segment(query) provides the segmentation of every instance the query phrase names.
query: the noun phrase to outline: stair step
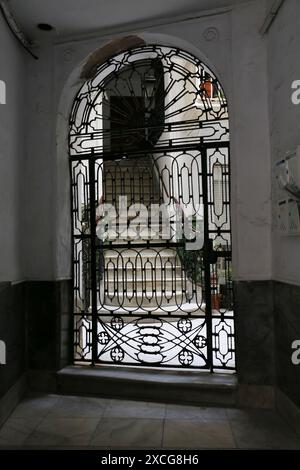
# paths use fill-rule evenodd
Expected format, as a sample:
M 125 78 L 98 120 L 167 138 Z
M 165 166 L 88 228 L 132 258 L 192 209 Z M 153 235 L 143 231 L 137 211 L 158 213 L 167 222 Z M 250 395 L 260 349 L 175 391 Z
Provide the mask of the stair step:
M 233 406 L 237 404 L 238 385 L 235 374 L 210 374 L 206 372 L 197 370 L 167 370 L 112 366 L 101 365 L 93 368 L 86 366 L 69 366 L 56 373 L 56 392 L 66 394 L 93 396 L 125 399 L 146 400 L 150 401 L 183 404 Z
M 179 259 L 179 255 L 177 253 L 175 249 L 158 248 L 152 249 L 138 247 L 133 249 L 115 250 L 111 250 L 109 249 L 104 251 L 104 257 L 109 259 L 120 258 L 124 259 L 135 258 L 139 255 L 139 259 L 158 258 L 156 259 L 164 258 Z
M 152 315 L 164 315 L 167 313 L 171 314 L 171 319 L 174 313 L 175 317 L 178 313 L 178 305 L 165 305 L 162 310 L 159 306 L 155 305 L 146 310 L 142 308 L 136 308 L 133 313 L 138 316 L 147 315 L 153 311 Z M 183 302 L 180 306 L 180 311 L 182 316 L 184 313 L 197 316 L 205 316 L 205 310 L 206 306 L 204 302 L 201 305 L 201 310 L 198 303 L 192 302 Z M 108 315 L 107 314 L 108 312 L 112 312 L 119 315 L 128 314 L 129 309 L 122 306 L 114 306 L 107 304 L 102 305 L 104 306 L 98 306 L 98 312 L 101 317 L 101 313 Z M 130 316 L 122 318 L 126 324 L 126 318 L 129 322 L 132 320 Z M 104 316 L 100 318 L 104 321 L 106 319 L 111 320 L 111 317 Z M 149 321 L 153 321 L 150 316 Z M 91 308 L 89 312 L 92 312 Z
M 110 291 L 114 291 L 114 289 L 121 293 L 125 292 L 132 293 L 134 289 L 138 293 L 144 291 L 154 292 L 153 291 L 159 292 L 163 290 L 166 291 L 178 290 L 179 288 L 182 292 L 183 289 L 187 290 L 189 284 L 183 279 L 178 278 L 170 281 L 152 280 L 154 281 L 128 281 L 120 279 L 113 280 L 105 279 L 105 287 Z
M 176 290 L 167 290 L 156 288 L 156 291 L 152 290 L 152 289 L 147 291 L 145 290 L 141 290 L 134 293 L 134 298 L 138 298 L 139 299 L 143 297 L 145 298 L 160 297 L 172 298 L 175 296 L 184 296 L 185 294 L 186 293 L 182 290 L 184 289 Z M 112 297 L 116 294 L 118 296 L 126 296 L 126 293 L 124 291 L 120 292 L 117 288 L 114 290 L 108 290 L 106 294 L 110 297 Z M 128 295 L 132 294 L 132 290 L 131 293 L 128 288 L 127 292 L 127 296 Z
M 144 158 L 140 157 L 142 158 L 123 159 L 113 160 L 110 161 L 106 160 L 104 164 L 105 171 L 109 170 L 111 171 L 117 169 L 122 169 L 123 172 L 125 168 L 130 168 L 138 169 L 139 171 L 144 169 L 147 170 L 151 169 L 152 172 L 152 166 L 153 164 L 151 160 Z
M 145 308 L 159 306 L 163 307 L 166 305 L 174 305 L 178 306 L 187 301 L 187 295 L 182 289 L 175 292 L 171 291 L 161 292 L 157 292 L 149 291 L 144 293 L 138 292 L 133 294 L 132 292 L 125 293 L 115 292 L 109 292 L 105 294 L 105 303 L 117 306 L 122 305 L 127 308 L 132 307 L 136 307 L 141 306 Z
M 110 263 L 105 266 L 105 271 L 104 275 L 105 279 L 112 279 L 114 275 L 116 279 L 122 280 L 126 275 L 122 273 L 128 272 L 127 273 L 130 277 L 133 273 L 136 278 L 145 278 L 145 271 L 147 270 L 147 266 L 139 267 L 138 266 L 131 269 L 125 266 L 120 262 L 119 264 L 115 263 L 114 264 Z M 159 268 L 158 266 L 155 270 L 157 280 L 164 279 L 164 275 L 169 278 L 179 278 L 184 276 L 184 271 L 181 265 L 168 266 Z
M 153 274 L 153 279 L 149 276 L 141 276 L 141 271 L 138 276 L 133 276 L 129 274 L 128 277 L 125 277 L 125 272 L 123 275 L 121 271 L 116 271 L 115 274 L 111 271 L 112 272 L 106 274 L 105 278 L 105 282 L 110 283 L 117 282 L 126 284 L 133 283 L 135 284 L 142 283 L 168 282 L 173 283 L 184 283 L 185 279 L 182 275 L 182 271 L 179 276 L 173 276 L 169 274 L 168 276 L 164 277 L 161 272 Z
M 145 244 L 148 243 L 151 245 L 154 244 L 161 244 L 162 242 L 166 242 L 166 240 L 162 240 L 161 238 L 155 238 L 157 239 L 144 240 L 142 239 L 130 240 L 130 246 L 133 246 L 134 248 L 139 246 L 140 247 L 147 248 L 149 247 Z M 113 247 L 117 247 L 115 248 L 118 249 L 118 245 L 124 245 L 124 240 L 126 244 L 128 241 L 129 240 L 125 240 L 115 239 L 117 240 L 113 241 Z M 156 249 L 158 247 L 153 247 L 153 249 Z M 170 241 L 168 240 L 167 240 L 168 242 Z

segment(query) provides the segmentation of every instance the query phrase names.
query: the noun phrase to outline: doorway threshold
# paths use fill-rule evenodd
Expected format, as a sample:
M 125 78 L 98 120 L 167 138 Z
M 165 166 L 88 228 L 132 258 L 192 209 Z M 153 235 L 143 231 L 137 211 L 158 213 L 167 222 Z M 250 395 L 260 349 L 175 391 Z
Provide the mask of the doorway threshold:
M 109 366 L 91 367 L 79 365 L 73 365 L 64 368 L 57 372 L 57 391 L 64 394 L 85 395 L 123 399 L 143 400 L 168 403 L 231 406 L 235 406 L 237 399 L 237 378 L 235 374 L 212 374 L 200 371 L 148 369 Z

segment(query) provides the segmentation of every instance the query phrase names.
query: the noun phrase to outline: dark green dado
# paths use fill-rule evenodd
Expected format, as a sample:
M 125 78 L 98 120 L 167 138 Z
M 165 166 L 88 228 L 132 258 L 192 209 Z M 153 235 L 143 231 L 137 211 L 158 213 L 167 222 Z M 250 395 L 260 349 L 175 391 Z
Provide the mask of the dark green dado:
M 73 342 L 72 333 L 72 284 L 70 280 L 56 281 L 55 282 L 47 281 L 28 282 L 26 287 L 28 323 L 28 366 L 30 370 L 50 370 L 54 371 L 71 363 L 72 361 L 72 346 Z
M 2 282 L 0 285 L 0 339 L 6 344 L 6 364 L 0 366 L 0 398 L 4 396 L 9 389 L 14 385 L 26 370 L 26 322 L 25 299 L 25 284 L 21 283 L 13 284 L 9 282 Z
M 272 281 L 254 281 L 248 282 L 242 281 L 235 283 L 236 337 L 237 372 L 239 383 L 255 385 L 276 385 L 275 351 L 273 291 L 273 285 Z
M 300 365 L 293 365 L 291 358 L 293 351 L 291 347 L 293 342 L 300 339 L 300 287 L 284 283 L 274 282 L 274 312 L 275 334 L 275 342 L 276 364 L 278 387 L 300 408 Z
M 0 365 L 0 399 L 17 382 L 24 373 L 29 371 L 32 377 L 45 377 L 44 383 L 34 384 L 47 392 L 48 377 L 72 363 L 73 326 L 72 321 L 72 283 L 69 279 L 62 281 L 33 281 L 14 284 L 8 282 L 0 283 L 0 339 L 6 343 L 7 365 Z M 278 386 L 293 402 L 300 406 L 300 366 L 293 365 L 291 359 L 292 352 L 291 345 L 293 341 L 300 338 L 300 287 L 269 281 L 235 282 L 236 340 L 237 377 L 239 384 L 272 387 Z

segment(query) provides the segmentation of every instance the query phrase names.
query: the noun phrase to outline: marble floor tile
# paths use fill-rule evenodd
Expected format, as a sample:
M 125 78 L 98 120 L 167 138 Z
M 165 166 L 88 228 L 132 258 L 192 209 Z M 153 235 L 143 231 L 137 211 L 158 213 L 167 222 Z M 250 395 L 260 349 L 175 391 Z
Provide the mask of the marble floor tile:
M 256 411 L 253 413 L 249 413 L 247 418 L 241 416 L 230 419 L 230 423 L 238 448 L 247 449 L 300 449 L 300 440 L 286 422 L 278 415 L 274 413 L 268 413 L 262 412 L 260 416 Z
M 97 446 L 111 448 L 128 448 L 132 449 L 155 448 L 160 448 L 162 443 L 163 420 L 155 419 L 151 419 L 119 418 L 110 417 L 101 419 L 91 441 L 91 446 Z
M 42 418 L 38 416 L 34 417 L 34 414 L 32 417 L 20 418 L 16 418 L 10 417 L 6 422 L 0 429 L 0 447 L 16 446 L 23 445 L 25 441 L 28 437 L 38 425 L 41 421 Z
M 164 419 L 165 415 L 166 405 L 158 403 L 136 401 L 116 400 L 111 400 L 109 404 L 104 413 L 104 417 L 132 418 L 143 418 L 160 419 Z
M 24 398 L 0 430 L 0 448 L 70 448 L 96 448 L 117 449 L 154 448 L 187 449 L 191 448 L 202 449 L 234 448 L 281 449 L 300 449 L 300 440 L 285 420 L 273 410 L 188 406 L 115 399 L 37 394 L 30 394 Z
M 163 441 L 163 447 L 169 449 L 228 449 L 235 448 L 235 443 L 229 423 L 225 421 L 213 422 L 209 422 L 198 420 L 177 420 L 169 419 L 165 421 Z
M 166 406 L 166 419 L 185 420 L 190 420 L 213 421 L 228 421 L 227 412 L 225 408 L 193 406 L 175 405 L 171 404 Z
M 60 397 L 55 406 L 49 411 L 49 416 L 53 418 L 96 418 L 100 419 L 102 416 L 106 408 L 111 400 L 107 399 L 89 397 L 63 396 Z
M 27 438 L 24 443 L 26 446 L 47 448 L 50 447 L 73 446 L 83 446 L 88 445 L 95 430 L 100 420 L 96 418 L 55 418 L 47 416 Z
M 11 418 L 28 418 L 39 417 L 41 418 L 48 414 L 48 413 L 57 403 L 59 399 L 59 395 L 49 394 L 40 394 L 36 393 L 25 396 L 12 413 Z

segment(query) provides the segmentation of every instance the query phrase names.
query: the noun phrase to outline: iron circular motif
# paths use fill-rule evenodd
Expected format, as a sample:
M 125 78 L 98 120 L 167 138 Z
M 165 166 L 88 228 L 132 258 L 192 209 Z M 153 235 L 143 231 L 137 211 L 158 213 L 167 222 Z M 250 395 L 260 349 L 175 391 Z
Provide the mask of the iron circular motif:
M 178 357 L 179 359 L 180 364 L 184 366 L 190 366 L 192 363 L 194 359 L 194 357 L 192 353 L 186 349 L 183 349 L 180 353 Z
M 112 328 L 118 331 L 122 329 L 124 324 L 122 317 L 118 316 L 116 316 L 112 318 L 111 323 Z
M 111 352 L 111 357 L 113 361 L 113 362 L 118 363 L 122 362 L 124 358 L 124 354 L 123 350 L 119 347 L 115 347 Z
M 178 330 L 184 333 L 191 331 L 192 327 L 192 324 L 190 320 L 188 319 L 183 318 L 179 320 L 177 324 L 178 328 Z

